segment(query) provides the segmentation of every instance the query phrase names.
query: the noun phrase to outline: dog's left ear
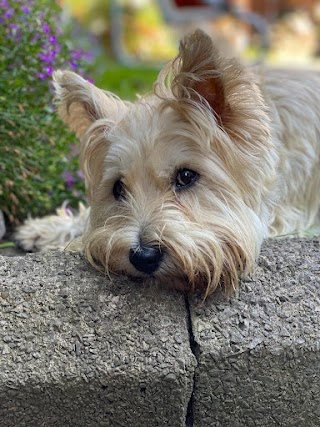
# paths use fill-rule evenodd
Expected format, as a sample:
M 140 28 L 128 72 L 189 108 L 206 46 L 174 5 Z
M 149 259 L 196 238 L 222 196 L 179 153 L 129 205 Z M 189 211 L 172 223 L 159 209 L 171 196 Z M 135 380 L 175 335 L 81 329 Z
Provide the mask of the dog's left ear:
M 184 100 L 189 99 L 206 105 L 210 107 L 220 125 L 226 125 L 237 95 L 242 92 L 239 88 L 244 82 L 248 87 L 248 76 L 246 70 L 237 59 L 233 58 L 223 57 L 211 38 L 207 34 L 200 30 L 196 30 L 193 34 L 185 37 L 180 43 L 178 56 L 174 62 L 174 71 L 176 75 L 172 83 L 172 91 L 175 97 L 179 100 Z

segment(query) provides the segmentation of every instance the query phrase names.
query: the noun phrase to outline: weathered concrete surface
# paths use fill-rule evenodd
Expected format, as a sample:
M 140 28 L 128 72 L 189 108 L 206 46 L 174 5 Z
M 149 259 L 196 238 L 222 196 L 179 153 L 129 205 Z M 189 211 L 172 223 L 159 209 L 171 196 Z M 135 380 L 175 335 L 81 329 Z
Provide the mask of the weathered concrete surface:
M 198 361 L 196 372 L 193 402 L 193 415 L 194 427 L 269 427 L 273 426 L 292 427 L 320 427 L 320 240 L 283 239 L 285 240 L 271 240 L 265 244 L 256 273 L 252 280 L 243 282 L 238 296 L 228 302 L 221 296 L 216 295 L 202 307 L 194 299 L 190 306 L 195 349 Z
M 251 280 L 244 281 L 237 296 L 228 301 L 220 294 L 215 295 L 202 306 L 196 298 L 190 298 L 188 310 L 182 295 L 161 289 L 146 287 L 122 278 L 111 282 L 90 267 L 81 255 L 70 253 L 35 254 L 17 258 L 0 257 L 0 427 L 137 427 L 252 427 L 320 427 L 320 240 L 283 239 L 266 242 L 255 275 Z M 192 334 L 188 330 L 188 312 L 191 317 Z M 197 355 L 197 367 L 192 351 Z M 189 409 L 186 423 L 188 401 Z
M 145 287 L 122 279 L 111 284 L 107 278 L 93 270 L 79 254 L 67 253 L 48 253 L 16 258 L 0 257 L 0 427 L 7 427 L 119 427 L 180 427 L 185 426 L 187 405 L 191 394 L 195 360 L 190 350 L 184 297 L 176 293 Z

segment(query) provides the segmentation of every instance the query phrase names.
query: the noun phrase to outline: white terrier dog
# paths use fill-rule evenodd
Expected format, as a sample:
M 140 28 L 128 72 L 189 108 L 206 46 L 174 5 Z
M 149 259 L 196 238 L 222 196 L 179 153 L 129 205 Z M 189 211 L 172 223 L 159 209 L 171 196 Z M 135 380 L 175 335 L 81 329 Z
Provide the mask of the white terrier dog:
M 189 291 L 199 288 L 207 297 L 220 283 L 229 292 L 237 286 L 239 275 L 251 272 L 265 237 L 301 232 L 319 221 L 320 193 L 320 76 L 316 73 L 263 70 L 258 73 L 242 65 L 237 59 L 224 57 L 207 35 L 199 30 L 181 41 L 179 55 L 160 72 L 153 95 L 140 98 L 134 103 L 124 102 L 108 92 L 99 89 L 70 71 L 56 71 L 54 78 L 60 116 L 78 136 L 81 142 L 80 161 L 84 172 L 90 209 L 81 209 L 77 217 L 60 210 L 56 216 L 28 220 L 17 232 L 16 238 L 26 250 L 45 250 L 63 247 L 76 236 L 83 233 L 81 241 L 86 256 L 93 265 L 108 272 L 138 277 Z

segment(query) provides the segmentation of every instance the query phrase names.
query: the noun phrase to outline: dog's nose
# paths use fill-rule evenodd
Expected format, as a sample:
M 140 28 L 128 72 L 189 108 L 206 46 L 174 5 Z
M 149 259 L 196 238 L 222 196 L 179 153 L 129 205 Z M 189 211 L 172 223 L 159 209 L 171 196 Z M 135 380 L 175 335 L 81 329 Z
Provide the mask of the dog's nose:
M 156 271 L 159 267 L 163 256 L 163 251 L 161 251 L 160 247 L 143 246 L 139 246 L 134 249 L 130 249 L 129 255 L 129 259 L 132 265 L 139 271 L 144 273 L 151 274 Z

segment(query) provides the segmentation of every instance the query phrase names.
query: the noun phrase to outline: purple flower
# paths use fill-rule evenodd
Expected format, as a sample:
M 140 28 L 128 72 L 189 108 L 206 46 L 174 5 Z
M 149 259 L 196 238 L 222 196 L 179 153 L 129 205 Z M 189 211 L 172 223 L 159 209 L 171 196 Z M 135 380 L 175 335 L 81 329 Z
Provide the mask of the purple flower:
M 45 69 L 45 72 L 47 76 L 51 77 L 53 72 L 53 67 L 49 66 L 48 65 Z
M 72 60 L 77 61 L 82 59 L 84 55 L 84 52 L 82 50 L 78 49 L 77 49 L 75 50 L 74 50 L 70 52 L 70 56 Z
M 49 52 L 43 53 L 43 52 L 39 54 L 39 58 L 44 62 L 46 63 L 50 63 L 54 62 L 57 53 L 56 50 L 47 51 Z
M 57 42 L 57 37 L 54 35 L 50 35 L 48 41 L 49 39 L 50 44 L 55 45 Z
M 45 73 L 41 72 L 37 72 L 39 73 L 36 73 L 36 76 L 41 80 L 46 80 L 47 77 Z
M 28 6 L 24 5 L 22 6 L 21 7 L 21 11 L 27 14 L 31 13 L 30 12 L 30 8 Z
M 42 28 L 45 33 L 48 34 L 50 33 L 50 25 L 49 27 L 48 23 L 44 22 L 42 24 Z
M 18 31 L 20 28 L 17 24 L 13 23 L 9 23 L 8 27 L 14 32 Z
M 67 63 L 71 70 L 75 70 L 77 69 L 77 65 L 76 63 L 72 61 L 68 61 Z
M 11 8 L 6 11 L 5 12 L 3 15 L 4 18 L 6 19 L 10 19 L 14 14 L 14 9 Z
M 81 74 L 81 65 L 86 62 L 86 52 L 79 48 L 71 50 L 67 44 L 62 43 L 63 39 L 62 32 L 60 26 L 61 22 L 58 16 L 52 17 L 49 9 L 39 10 L 39 4 L 33 0 L 0 0 L 0 33 L 13 43 L 24 43 L 28 39 L 28 48 L 30 47 L 30 55 L 27 60 L 21 59 L 20 52 L 8 65 L 9 70 L 20 69 L 23 61 L 24 66 L 30 75 L 35 76 L 41 89 L 50 79 L 54 68 L 59 68 L 69 66 L 69 68 Z M 74 177 L 66 177 L 69 183 L 73 180 L 79 180 L 75 172 Z M 38 91 L 37 86 L 33 87 L 30 84 L 29 91 Z
M 73 187 L 76 181 L 74 177 L 69 171 L 66 171 L 61 174 L 61 175 L 64 180 L 65 184 L 67 187 L 69 189 Z

